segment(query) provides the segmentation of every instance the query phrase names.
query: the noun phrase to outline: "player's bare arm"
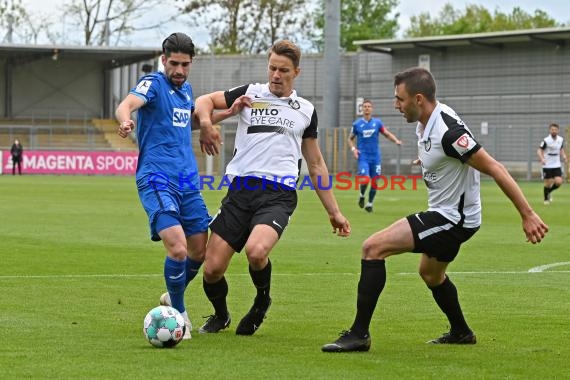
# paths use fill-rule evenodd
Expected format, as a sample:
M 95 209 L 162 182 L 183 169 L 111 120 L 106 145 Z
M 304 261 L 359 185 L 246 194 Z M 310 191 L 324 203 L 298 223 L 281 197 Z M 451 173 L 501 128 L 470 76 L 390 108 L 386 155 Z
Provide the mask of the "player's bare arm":
M 213 125 L 232 116 L 236 115 L 246 106 L 251 107 L 250 99 L 246 96 L 241 96 L 235 100 L 231 107 L 227 107 L 223 90 L 208 94 L 198 97 L 196 101 L 196 108 L 194 116 L 200 128 L 200 144 L 202 152 L 211 155 L 219 154 L 219 147 L 222 143 L 220 135 Z M 216 110 L 224 110 L 221 112 L 213 112 Z
M 505 167 L 488 154 L 482 147 L 468 159 L 467 164 L 483 173 L 492 177 L 500 188 L 511 201 L 519 212 L 521 216 L 523 228 L 528 241 L 534 244 L 540 242 L 545 236 L 548 231 L 548 227 L 534 211 L 526 199 L 520 188 L 516 183 Z
M 131 114 L 137 110 L 144 105 L 144 101 L 140 98 L 133 94 L 129 94 L 119 105 L 116 110 L 115 115 L 119 125 L 117 132 L 120 137 L 125 138 L 134 130 L 135 126 L 135 122 L 131 118 Z
M 358 159 L 360 151 L 356 148 L 355 143 L 356 137 L 355 135 L 351 133 L 349 137 L 348 143 L 351 150 L 356 160 L 357 159 Z
M 543 149 L 539 148 L 538 150 L 537 148 L 537 154 L 539 158 L 541 164 L 543 165 L 545 164 L 544 153 Z
M 328 170 L 317 143 L 317 140 L 313 138 L 304 138 L 301 146 L 303 155 L 306 159 L 310 177 L 316 192 L 320 200 L 328 214 L 330 222 L 333 228 L 333 232 L 340 236 L 346 237 L 350 235 L 351 230 L 349 222 L 340 211 L 339 207 L 329 182 L 330 180 Z
M 218 147 L 221 143 L 221 139 L 220 134 L 213 126 L 212 116 L 215 109 L 227 109 L 223 91 L 212 92 L 201 96 L 196 99 L 196 106 L 195 113 L 200 125 L 200 139 L 199 137 L 201 151 L 209 155 L 214 155 L 219 153 Z
M 384 127 L 384 131 L 382 134 L 391 141 L 397 145 L 401 145 L 402 143 L 402 141 L 400 140 L 392 133 L 385 128 Z

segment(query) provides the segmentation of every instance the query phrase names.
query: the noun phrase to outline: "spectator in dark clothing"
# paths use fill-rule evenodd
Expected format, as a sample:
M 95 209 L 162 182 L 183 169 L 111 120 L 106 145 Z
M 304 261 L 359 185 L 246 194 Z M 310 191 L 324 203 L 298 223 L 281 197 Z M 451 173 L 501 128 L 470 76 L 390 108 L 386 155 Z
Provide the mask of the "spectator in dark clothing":
M 23 155 L 23 148 L 19 140 L 17 139 L 16 139 L 13 144 L 11 148 L 11 153 L 13 164 L 12 174 L 15 175 L 16 165 L 18 166 L 18 174 L 20 175 L 22 174 L 21 167 Z

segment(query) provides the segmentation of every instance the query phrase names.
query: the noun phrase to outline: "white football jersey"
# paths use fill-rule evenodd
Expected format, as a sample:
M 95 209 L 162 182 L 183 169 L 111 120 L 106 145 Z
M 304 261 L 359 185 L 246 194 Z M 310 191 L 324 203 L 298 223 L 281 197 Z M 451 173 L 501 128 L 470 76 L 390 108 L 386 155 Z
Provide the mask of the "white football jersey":
M 478 151 L 481 147 L 474 139 L 469 129 L 451 108 L 438 102 L 425 128 L 422 124 L 418 123 L 416 131 L 418 138 L 418 154 L 421 161 L 423 177 L 427 187 L 429 211 L 437 211 L 453 223 L 469 228 L 479 227 L 481 223 L 480 181 L 479 172 L 465 163 L 474 152 Z
M 244 107 L 240 114 L 236 133 L 234 154 L 226 169 L 226 174 L 230 179 L 236 176 L 250 176 L 267 179 L 294 188 L 298 178 L 302 160 L 301 145 L 303 138 L 316 138 L 318 121 L 315 109 L 312 103 L 301 97 L 294 90 L 289 97 L 277 97 L 270 92 L 268 84 L 250 84 L 225 91 L 226 106 L 231 106 L 236 98 L 245 94 L 251 99 L 252 107 Z
M 560 153 L 564 146 L 564 139 L 559 134 L 554 140 L 551 135 L 549 135 L 541 141 L 540 147 L 543 151 L 543 154 L 545 161 L 543 168 L 561 168 Z

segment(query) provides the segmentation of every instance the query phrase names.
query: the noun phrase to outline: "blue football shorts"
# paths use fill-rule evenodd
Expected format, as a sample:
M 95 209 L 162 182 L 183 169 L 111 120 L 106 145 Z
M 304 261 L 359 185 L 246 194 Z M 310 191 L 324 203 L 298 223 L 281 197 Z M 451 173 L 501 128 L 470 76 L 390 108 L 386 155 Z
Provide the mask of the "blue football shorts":
M 358 175 L 371 177 L 380 176 L 381 174 L 381 166 L 380 161 L 376 160 L 358 159 Z
M 199 233 L 206 232 L 211 219 L 202 196 L 199 190 L 181 191 L 174 186 L 162 186 L 158 188 L 152 186 L 148 183 L 142 181 L 137 185 L 140 201 L 148 216 L 151 240 L 156 241 L 161 240 L 158 234 L 161 230 L 178 224 L 182 226 L 186 236 L 190 236 Z M 166 214 L 168 217 L 159 217 Z

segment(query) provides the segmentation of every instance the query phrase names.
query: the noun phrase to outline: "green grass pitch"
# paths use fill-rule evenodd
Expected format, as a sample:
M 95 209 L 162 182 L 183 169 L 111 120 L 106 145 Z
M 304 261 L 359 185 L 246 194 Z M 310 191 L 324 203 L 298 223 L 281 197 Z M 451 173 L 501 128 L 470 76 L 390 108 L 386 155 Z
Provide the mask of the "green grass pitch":
M 447 323 L 417 273 L 418 257 L 410 253 L 390 258 L 387 263 L 388 279 L 371 326 L 372 347 L 369 353 L 327 354 L 320 352 L 321 345 L 335 339 L 340 331 L 349 327 L 353 320 L 360 263 L 360 245 L 367 236 L 403 216 L 426 208 L 426 189 L 382 191 L 377 194 L 374 213 L 368 214 L 357 207 L 357 191 L 335 191 L 341 208 L 351 222 L 353 233 L 347 240 L 333 236 L 326 215 L 315 194 L 309 190 L 299 191 L 299 205 L 286 232 L 271 255 L 273 264 L 272 305 L 265 323 L 253 337 L 235 336 L 235 326 L 250 306 L 254 295 L 243 253 L 236 255 L 227 274 L 230 290 L 228 302 L 233 321 L 229 329 L 214 335 L 193 334 L 193 338 L 170 350 L 153 348 L 142 336 L 143 316 L 155 305 L 164 289 L 162 270 L 164 256 L 162 244 L 149 241 L 146 217 L 139 203 L 133 177 L 1 176 L 0 181 L 0 343 L 0 377 L 7 379 L 35 378 L 48 379 L 146 379 L 154 378 L 231 379 L 425 379 L 458 378 L 497 379 L 558 379 L 570 377 L 570 275 L 569 236 L 570 187 L 565 185 L 555 193 L 552 206 L 543 206 L 541 183 L 520 183 L 526 195 L 550 227 L 550 233 L 540 246 L 526 243 L 517 212 L 492 181 L 482 183 L 484 218 L 482 229 L 465 246 L 448 271 L 457 286 L 466 318 L 478 336 L 477 346 L 432 346 L 424 343 L 448 330 Z M 187 306 L 196 329 L 212 311 L 197 277 L 186 292 Z M 225 191 L 204 191 L 210 212 L 215 212 Z M 531 274 L 528 269 L 556 263 L 566 263 Z

